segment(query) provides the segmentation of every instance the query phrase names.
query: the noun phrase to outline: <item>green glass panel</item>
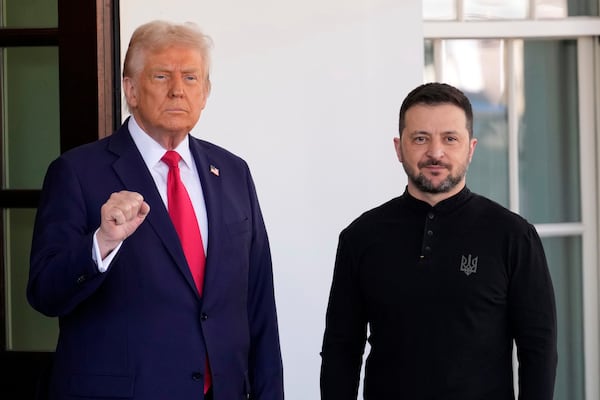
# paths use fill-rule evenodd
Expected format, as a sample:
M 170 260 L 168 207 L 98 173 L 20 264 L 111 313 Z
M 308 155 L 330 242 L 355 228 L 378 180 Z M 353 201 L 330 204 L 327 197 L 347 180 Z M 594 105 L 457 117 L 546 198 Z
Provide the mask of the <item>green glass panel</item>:
M 580 236 L 579 237 L 546 238 L 542 239 L 554 285 L 557 309 L 558 329 L 558 366 L 554 400 L 584 400 L 584 368 L 583 335 L 582 276 L 582 249 Z
M 54 351 L 58 335 L 58 325 L 56 319 L 46 317 L 31 308 L 26 299 L 26 288 L 29 270 L 29 258 L 35 210 L 29 209 L 9 209 L 4 212 L 7 230 L 5 235 L 6 249 L 6 276 L 7 332 L 7 349 L 15 351 Z
M 54 28 L 58 27 L 58 21 L 57 0 L 2 0 L 3 8 L 3 26 L 11 28 Z
M 596 0 L 568 0 L 568 12 L 569 16 L 599 16 L 599 2 Z
M 53 47 L 32 47 L 30 48 L 4 48 L 4 89 L 3 93 L 4 115 L 4 127 L 3 138 L 5 149 L 3 187 L 7 189 L 40 189 L 48 164 L 60 154 L 59 118 L 58 55 L 58 49 Z
M 580 197 L 579 150 L 577 48 L 576 40 L 528 40 L 523 42 L 522 67 L 524 74 L 522 90 L 516 97 L 524 101 L 523 107 L 516 109 L 520 113 L 519 136 L 520 212 L 533 223 L 550 223 L 579 222 L 581 218 Z

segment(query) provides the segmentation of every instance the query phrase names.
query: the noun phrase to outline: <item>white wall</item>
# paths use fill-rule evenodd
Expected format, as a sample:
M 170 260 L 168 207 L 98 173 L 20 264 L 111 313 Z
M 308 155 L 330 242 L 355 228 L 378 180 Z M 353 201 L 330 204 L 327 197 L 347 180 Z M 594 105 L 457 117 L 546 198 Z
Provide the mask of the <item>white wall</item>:
M 392 139 L 397 133 L 397 120 L 400 103 L 409 90 L 423 81 L 423 40 L 421 18 L 421 2 L 390 0 L 306 0 L 293 2 L 282 0 L 225 0 L 213 1 L 191 0 L 121 0 L 121 46 L 124 53 L 132 31 L 139 25 L 154 19 L 196 22 L 214 41 L 211 76 L 212 92 L 200 122 L 192 134 L 223 146 L 246 159 L 252 170 L 271 241 L 285 373 L 286 398 L 290 400 L 318 399 L 320 352 L 326 307 L 339 231 L 362 212 L 403 192 L 406 179 L 394 152 Z

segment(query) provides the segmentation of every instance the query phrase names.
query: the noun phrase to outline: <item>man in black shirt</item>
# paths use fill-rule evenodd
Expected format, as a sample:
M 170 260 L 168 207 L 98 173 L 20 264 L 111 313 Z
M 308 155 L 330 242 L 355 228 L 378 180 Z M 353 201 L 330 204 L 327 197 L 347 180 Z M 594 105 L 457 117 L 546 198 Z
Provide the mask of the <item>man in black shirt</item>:
M 469 191 L 465 177 L 477 143 L 472 131 L 473 117 L 471 103 L 461 91 L 447 84 L 429 83 L 416 88 L 405 99 L 400 110 L 400 136 L 394 139 L 397 155 L 408 177 L 408 185 L 403 195 L 361 215 L 340 234 L 322 349 L 321 396 L 323 400 L 356 399 L 368 326 L 370 349 L 365 368 L 364 400 L 506 400 L 515 399 L 512 364 L 513 341 L 517 344 L 519 399 L 551 400 L 553 396 L 557 359 L 556 340 L 556 312 L 553 288 L 541 242 L 535 228 L 524 219 L 492 201 Z

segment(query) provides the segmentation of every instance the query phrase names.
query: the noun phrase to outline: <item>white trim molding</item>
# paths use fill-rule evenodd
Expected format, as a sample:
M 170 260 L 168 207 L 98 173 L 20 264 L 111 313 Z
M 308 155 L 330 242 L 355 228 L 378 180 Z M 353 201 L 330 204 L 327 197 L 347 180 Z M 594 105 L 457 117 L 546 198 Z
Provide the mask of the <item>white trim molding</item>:
M 458 21 L 424 21 L 424 39 L 460 39 L 475 38 L 482 39 L 497 38 L 501 39 L 520 38 L 574 38 L 590 36 L 596 36 L 600 34 L 600 17 L 570 17 L 566 19 L 546 20 L 514 20 Z

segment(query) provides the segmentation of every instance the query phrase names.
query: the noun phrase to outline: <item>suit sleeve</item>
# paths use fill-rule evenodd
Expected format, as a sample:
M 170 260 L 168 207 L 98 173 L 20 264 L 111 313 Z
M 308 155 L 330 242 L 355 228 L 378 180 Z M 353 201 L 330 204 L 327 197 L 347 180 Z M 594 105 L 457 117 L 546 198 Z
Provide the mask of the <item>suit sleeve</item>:
M 274 289 L 272 262 L 267 234 L 252 178 L 247 170 L 248 191 L 250 196 L 253 216 L 252 240 L 250 254 L 250 266 L 248 304 L 249 325 L 251 337 L 249 359 L 249 377 L 252 389 L 250 398 L 254 400 L 283 400 L 284 396 L 283 383 L 283 368 L 280 347 Z
M 63 158 L 59 158 L 49 166 L 43 185 L 42 194 L 35 221 L 30 259 L 30 270 L 27 291 L 28 300 L 34 309 L 48 316 L 62 316 L 67 314 L 88 297 L 99 287 L 103 278 L 92 258 L 92 240 L 95 227 L 89 225 L 88 220 L 96 218 L 89 215 L 79 180 L 73 167 Z
M 551 400 L 553 396 L 557 362 L 557 335 L 556 308 L 553 287 L 541 241 L 533 226 L 529 226 L 526 236 L 517 241 L 513 246 L 516 250 L 513 256 L 515 265 L 511 279 L 509 294 L 509 309 L 511 326 L 517 347 L 517 352 L 519 364 L 519 399 L 526 400 Z
M 320 380 L 321 400 L 353 400 L 357 398 L 362 360 L 366 339 L 367 318 L 360 295 L 359 279 L 356 258 L 352 253 L 352 246 L 347 240 L 343 231 L 340 237 L 336 258 L 332 283 L 326 317 L 326 324 L 321 354 L 322 360 Z

